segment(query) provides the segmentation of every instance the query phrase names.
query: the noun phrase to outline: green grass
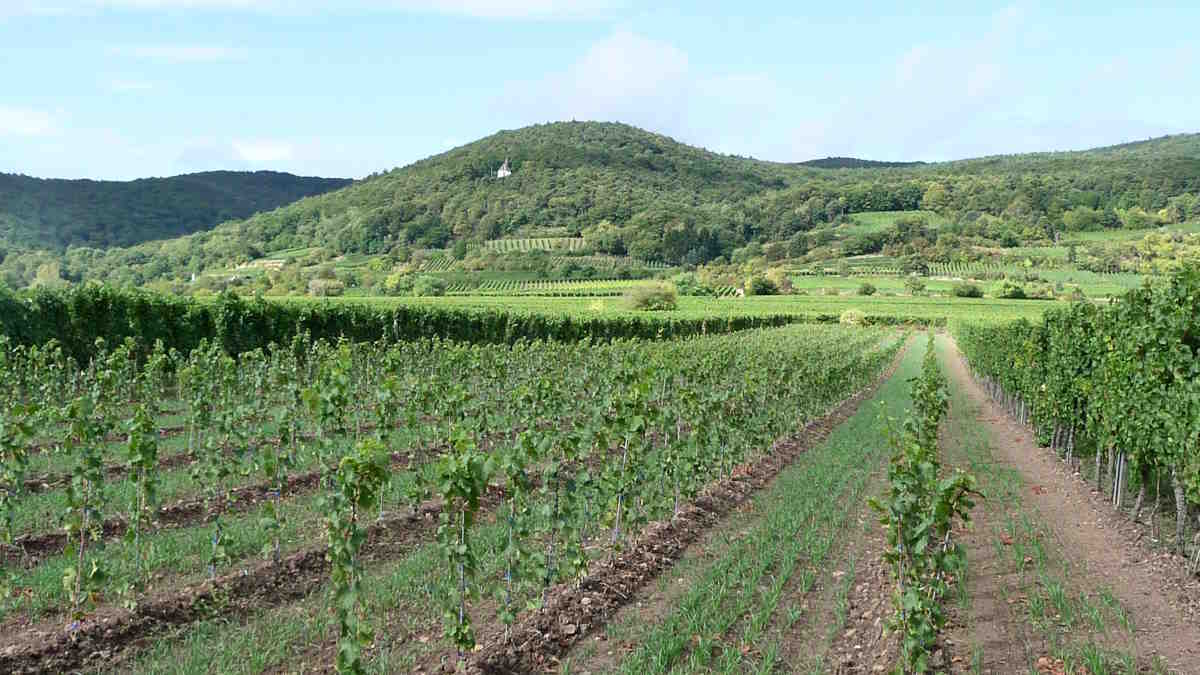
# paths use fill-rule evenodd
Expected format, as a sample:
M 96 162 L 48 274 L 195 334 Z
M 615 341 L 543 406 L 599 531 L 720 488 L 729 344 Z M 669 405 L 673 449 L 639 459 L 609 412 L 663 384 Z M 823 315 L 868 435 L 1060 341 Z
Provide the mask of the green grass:
M 147 560 L 139 562 L 133 542 L 123 537 L 90 543 L 85 561 L 102 563 L 109 578 L 104 585 L 109 590 L 120 589 L 137 580 L 139 567 L 158 578 L 170 575 L 176 583 L 203 578 L 206 574 L 214 524 L 198 523 L 190 526 L 160 530 L 143 534 L 142 545 Z M 69 608 L 69 597 L 62 583 L 63 573 L 75 562 L 73 556 L 57 554 L 45 557 L 33 568 L 9 570 L 12 584 L 23 591 L 0 603 L 0 621 L 16 614 L 34 618 L 50 615 Z M 231 565 L 236 568 L 256 559 L 275 534 L 265 519 L 268 506 L 264 503 L 221 517 L 223 542 Z M 323 513 L 319 507 L 322 495 L 314 490 L 301 495 L 287 495 L 278 508 L 283 524 L 278 533 L 284 555 L 315 544 L 311 533 L 320 529 Z M 404 509 L 404 488 L 415 479 L 412 470 L 394 474 L 385 498 L 388 510 Z M 124 481 L 110 486 L 110 498 L 120 495 L 128 499 L 133 485 Z M 191 493 L 197 489 L 183 471 L 172 474 L 174 478 L 185 482 L 184 489 Z M 230 570 L 229 564 L 217 567 L 218 575 Z
M 389 304 L 429 305 L 479 309 L 499 309 L 517 312 L 568 314 L 584 318 L 604 315 L 615 316 L 689 319 L 788 314 L 811 318 L 822 316 L 836 318 L 847 309 L 858 309 L 868 315 L 900 319 L 949 320 L 963 319 L 1008 320 L 1019 318 L 1036 319 L 1048 308 L 1056 306 L 1056 302 L 988 299 L 968 299 L 952 297 L 870 296 L 828 296 L 812 294 L 806 295 L 755 296 L 743 298 L 680 297 L 677 309 L 651 313 L 628 310 L 621 298 L 537 297 L 491 297 L 469 296 L 411 298 L 331 298 L 329 302 L 363 302 Z M 312 302 L 311 298 L 301 298 L 296 301 Z M 285 303 L 293 299 L 279 298 Z
M 857 213 L 849 215 L 854 224 L 838 226 L 834 232 L 845 235 L 853 235 L 878 232 L 890 227 L 899 219 L 909 217 L 924 218 L 930 227 L 939 227 L 950 223 L 942 216 L 932 211 L 914 210 L 912 211 L 885 211 Z
M 1081 232 L 1063 234 L 1063 244 L 1078 242 L 1082 244 L 1137 241 L 1152 233 L 1174 233 L 1195 234 L 1200 233 L 1200 221 L 1196 221 L 1157 228 L 1138 230 L 1119 229 Z

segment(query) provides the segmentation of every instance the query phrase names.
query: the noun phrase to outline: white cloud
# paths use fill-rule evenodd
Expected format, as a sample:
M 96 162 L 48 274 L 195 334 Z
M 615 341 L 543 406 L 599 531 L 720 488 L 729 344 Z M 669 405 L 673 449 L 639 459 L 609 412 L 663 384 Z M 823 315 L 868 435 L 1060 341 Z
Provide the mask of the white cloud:
M 671 45 L 644 38 L 627 31 L 620 31 L 592 45 L 578 62 L 556 83 L 554 95 L 565 116 L 580 119 L 617 119 L 660 129 L 669 129 L 675 126 L 686 111 L 693 89 L 687 54 Z
M 292 159 L 294 154 L 294 148 L 290 143 L 267 139 L 256 139 L 252 140 L 238 140 L 233 142 L 232 146 L 236 153 L 238 158 L 244 161 L 253 163 L 286 161 Z
M 509 86 L 499 105 L 512 115 L 515 125 L 533 121 L 574 119 L 624 122 L 718 151 L 745 154 L 767 154 L 774 147 L 766 136 L 773 130 L 768 122 L 780 121 L 794 95 L 766 74 L 755 72 L 716 72 L 694 66 L 687 53 L 676 46 L 625 30 L 617 30 L 587 47 L 574 62 L 545 79 Z
M 0 105 L 0 136 L 39 136 L 46 135 L 55 129 L 54 118 L 51 114 L 38 110 Z
M 31 0 L 0 0 L 0 15 L 39 14 L 76 14 L 110 10 L 144 11 L 189 10 L 228 11 L 289 14 L 323 14 L 356 11 L 388 11 L 443 14 L 483 18 L 574 18 L 591 16 L 625 5 L 625 0 L 349 0 L 337 3 L 320 0 L 48 0 L 42 3 Z M 4 2 L 16 3 L 4 8 Z
M 110 47 L 110 53 L 121 55 L 143 60 L 171 63 L 189 63 L 226 61 L 244 59 L 248 51 L 241 48 L 217 45 L 159 44 L 157 45 L 121 45 Z

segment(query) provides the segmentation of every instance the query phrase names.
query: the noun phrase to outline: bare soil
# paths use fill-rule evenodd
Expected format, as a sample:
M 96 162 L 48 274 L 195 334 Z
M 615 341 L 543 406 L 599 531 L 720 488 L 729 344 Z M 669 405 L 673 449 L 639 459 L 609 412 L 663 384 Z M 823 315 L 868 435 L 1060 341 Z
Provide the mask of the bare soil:
M 869 535 L 862 535 L 858 548 L 855 574 L 846 597 L 846 621 L 833 638 L 825 660 L 826 671 L 840 674 L 889 673 L 900 657 L 898 638 L 895 634 L 885 634 L 885 625 L 892 611 L 892 597 L 895 587 L 893 575 L 882 557 L 887 545 L 882 526 L 875 525 Z
M 216 515 L 245 512 L 266 501 L 274 499 L 277 486 L 274 482 L 266 481 L 231 489 L 228 499 L 219 499 L 210 504 L 205 498 L 184 499 L 162 506 L 154 513 L 150 534 L 158 530 L 185 527 L 209 521 Z M 0 562 L 29 568 L 37 565 L 45 558 L 62 552 L 67 542 L 65 532 L 41 532 L 24 535 L 15 539 L 12 546 L 0 550 Z M 321 475 L 318 470 L 289 475 L 282 499 L 291 499 L 316 491 Z M 122 517 L 113 517 L 105 520 L 101 527 L 101 538 L 105 540 L 124 536 L 129 523 Z M 413 457 L 402 453 L 392 453 L 392 470 L 405 470 L 410 467 Z

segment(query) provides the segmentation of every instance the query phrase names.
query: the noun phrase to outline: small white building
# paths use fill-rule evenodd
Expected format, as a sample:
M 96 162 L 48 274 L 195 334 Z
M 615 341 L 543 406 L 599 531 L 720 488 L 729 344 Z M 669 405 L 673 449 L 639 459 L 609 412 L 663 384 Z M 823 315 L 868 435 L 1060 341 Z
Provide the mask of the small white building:
M 507 177 L 512 174 L 509 164 L 507 158 L 497 172 L 497 179 L 502 179 Z

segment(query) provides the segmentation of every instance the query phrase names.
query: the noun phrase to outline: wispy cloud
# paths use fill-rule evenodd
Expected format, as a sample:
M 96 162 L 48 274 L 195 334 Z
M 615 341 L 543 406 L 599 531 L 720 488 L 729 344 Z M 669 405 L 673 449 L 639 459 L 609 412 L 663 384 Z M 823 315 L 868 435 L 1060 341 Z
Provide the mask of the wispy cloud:
M 627 0 L 346 0 L 337 4 L 322 0 L 49 0 L 42 2 L 27 0 L 11 0 L 14 5 L 0 9 L 0 14 L 56 14 L 91 13 L 106 10 L 143 11 L 178 10 L 200 10 L 292 14 L 325 14 L 358 11 L 390 11 L 414 13 L 432 13 L 483 18 L 506 19 L 528 18 L 535 19 L 587 17 L 624 6 Z
M 249 52 L 242 48 L 218 45 L 176 44 L 159 44 L 157 45 L 119 45 L 108 48 L 110 53 L 142 60 L 170 63 L 198 63 L 227 61 L 244 59 Z
M 54 116 L 47 112 L 26 108 L 0 105 L 0 136 L 40 136 L 52 132 L 55 128 Z

